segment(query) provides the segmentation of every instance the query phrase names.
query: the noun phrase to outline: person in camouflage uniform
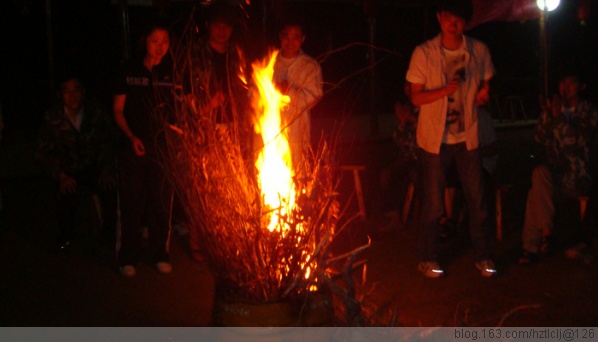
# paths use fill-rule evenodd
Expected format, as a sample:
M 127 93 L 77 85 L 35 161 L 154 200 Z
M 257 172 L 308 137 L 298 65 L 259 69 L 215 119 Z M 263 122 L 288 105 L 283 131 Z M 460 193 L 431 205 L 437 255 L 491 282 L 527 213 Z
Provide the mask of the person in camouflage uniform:
M 247 101 L 248 97 L 246 81 L 248 78 L 246 74 L 247 67 L 242 49 L 231 40 L 238 21 L 236 8 L 224 2 L 216 2 L 210 6 L 208 19 L 206 23 L 208 31 L 204 37 L 197 38 L 192 34 L 190 38 L 188 54 L 184 54 L 185 60 L 181 63 L 185 65 L 184 90 L 188 104 L 198 114 L 211 119 L 216 123 L 226 125 L 238 120 L 246 120 Z
M 46 125 L 40 133 L 36 159 L 41 165 L 44 173 L 56 181 L 58 197 L 57 210 L 59 229 L 59 248 L 65 251 L 69 249 L 78 234 L 77 216 L 83 204 L 90 203 L 82 200 L 82 196 L 88 196 L 90 192 L 98 194 L 101 200 L 103 216 L 103 237 L 109 242 L 113 242 L 115 234 L 116 214 L 116 193 L 114 187 L 116 179 L 116 171 L 114 151 L 115 132 L 110 115 L 94 102 L 85 99 L 85 91 L 79 79 L 75 77 L 67 77 L 59 85 L 61 102 L 45 114 Z
M 187 45 L 190 47 L 181 64 L 184 65 L 183 91 L 187 105 L 198 119 L 204 120 L 214 127 L 230 133 L 230 137 L 238 137 L 241 152 L 248 163 L 253 163 L 252 158 L 253 149 L 252 142 L 252 132 L 247 113 L 249 108 L 247 83 L 248 75 L 243 50 L 234 42 L 233 37 L 239 24 L 239 18 L 236 7 L 224 1 L 218 1 L 211 4 L 206 22 L 207 33 L 199 38 L 192 34 Z M 189 246 L 191 257 L 204 267 L 205 263 L 199 245 L 198 227 L 189 226 Z M 176 199 L 174 205 L 180 206 Z
M 586 87 L 578 75 L 571 73 L 559 79 L 559 93 L 546 103 L 537 125 L 535 140 L 546 149 L 547 162 L 534 168 L 532 175 L 532 186 L 528 193 L 523 234 L 523 252 L 520 262 L 527 263 L 536 259 L 538 254 L 548 253 L 554 228 L 555 202 L 568 198 L 575 199 L 579 196 L 588 194 L 593 182 L 590 166 L 591 159 L 596 157 L 597 151 L 592 150 L 596 142 L 598 115 L 598 108 L 594 105 L 581 97 L 581 93 Z M 566 253 L 574 257 L 588 256 L 587 246 L 584 242 Z
M 391 230 L 400 223 L 399 216 L 399 210 L 403 205 L 403 200 L 408 189 L 409 183 L 413 183 L 417 194 L 420 189 L 417 183 L 417 158 L 418 150 L 416 140 L 417 116 L 417 108 L 413 107 L 410 102 L 410 85 L 407 81 L 404 91 L 406 96 L 404 100 L 395 102 L 394 112 L 397 123 L 392 133 L 392 139 L 394 143 L 393 153 L 395 158 L 381 171 L 380 180 L 382 191 L 384 216 L 391 220 L 381 230 Z

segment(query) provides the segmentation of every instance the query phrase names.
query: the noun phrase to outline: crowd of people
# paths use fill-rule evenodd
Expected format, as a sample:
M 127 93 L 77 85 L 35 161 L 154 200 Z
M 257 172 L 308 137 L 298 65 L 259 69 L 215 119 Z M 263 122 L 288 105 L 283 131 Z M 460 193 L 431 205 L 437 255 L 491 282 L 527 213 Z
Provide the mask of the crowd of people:
M 228 130 L 238 129 L 240 134 L 250 138 L 248 72 L 248 65 L 240 47 L 232 38 L 240 19 L 236 7 L 222 1 L 210 6 L 205 28 L 207 32 L 183 47 L 190 53 L 180 60 L 175 56 L 170 29 L 161 22 L 152 23 L 142 35 L 140 57 L 124 63 L 115 81 L 112 116 L 86 98 L 82 82 L 77 75 L 68 75 L 59 82 L 60 103 L 46 114 L 47 124 L 40 135 L 36 158 L 57 185 L 59 234 L 56 245 L 57 250 L 67 252 L 77 243 L 81 222 L 77 222 L 78 212 L 90 193 L 100 195 L 102 207 L 103 237 L 116 251 L 116 260 L 120 274 L 125 277 L 134 277 L 143 254 L 143 238 L 147 239 L 149 262 L 161 273 L 168 274 L 172 271 L 169 255 L 171 231 L 175 219 L 184 220 L 185 216 L 166 174 L 163 158 L 169 153 L 164 130 L 176 126 L 175 96 L 182 94 L 183 104 L 198 115 L 207 115 L 221 128 Z M 322 96 L 323 88 L 320 64 L 301 50 L 305 35 L 300 21 L 288 18 L 280 27 L 280 53 L 276 61 L 273 81 L 280 92 L 290 98 L 289 104 L 282 110 L 283 126 L 294 154 L 302 154 L 310 144 L 310 109 Z M 202 262 L 196 229 L 187 226 L 190 253 L 193 259 Z
M 97 194 L 102 204 L 104 239 L 115 248 L 119 273 L 132 278 L 141 259 L 143 232 L 147 231 L 150 261 L 161 274 L 173 271 L 169 256 L 173 208 L 178 201 L 159 158 L 167 153 L 164 133 L 168 122 L 176 122 L 176 113 L 172 112 L 175 93 L 182 93 L 185 105 L 193 111 L 211 113 L 216 123 L 225 127 L 233 122 L 248 122 L 248 68 L 241 49 L 232 39 L 238 19 L 233 8 L 215 1 L 206 20 L 205 35 L 192 40 L 182 75 L 173 72 L 177 61 L 173 53 L 171 33 L 166 25 L 154 24 L 144 32 L 141 57 L 125 63 L 115 83 L 112 115 L 86 97 L 84 85 L 78 75 L 66 75 L 59 82 L 60 104 L 46 113 L 47 126 L 41 134 L 37 157 L 49 176 L 55 180 L 58 199 L 57 215 L 60 229 L 57 248 L 66 252 L 76 242 L 80 223 L 76 222 L 74 213 L 89 193 Z M 385 196 L 385 211 L 396 218 L 401 191 L 411 182 L 421 203 L 417 220 L 417 267 L 426 277 L 437 278 L 444 275 L 438 237 L 451 235 L 453 229 L 452 190 L 460 187 L 468 209 L 468 224 L 475 254 L 475 266 L 485 278 L 497 274 L 494 259 L 495 236 L 488 204 L 489 179 L 496 166 L 497 142 L 489 112 L 485 109 L 490 97 L 490 83 L 495 73 L 489 49 L 483 42 L 463 34 L 472 14 L 471 0 L 446 0 L 440 1 L 436 14 L 441 33 L 415 48 L 406 75 L 405 99 L 394 107 L 398 123 L 393 139 L 399 149 L 397 159 L 381 175 Z M 560 79 L 559 94 L 546 101 L 538 125 L 536 140 L 546 147 L 549 162 L 534 169 L 527 205 L 521 262 L 532 262 L 551 247 L 556 201 L 596 192 L 591 178 L 596 172 L 598 109 L 580 96 L 585 86 L 579 74 L 567 73 Z M 301 49 L 306 38 L 301 22 L 289 19 L 281 25 L 279 33 L 280 52 L 275 63 L 273 81 L 280 92 L 289 96 L 291 102 L 280 111 L 293 155 L 300 155 L 310 144 L 310 110 L 323 96 L 322 72 L 319 63 Z M 584 229 L 578 242 L 566 255 L 589 260 L 591 253 L 591 231 Z M 201 261 L 201 253 L 193 227 L 189 227 L 190 254 Z M 394 188 L 396 181 L 405 183 Z
M 493 277 L 497 272 L 494 263 L 495 230 L 492 219 L 494 194 L 492 174 L 496 168 L 498 151 L 497 137 L 488 109 L 490 82 L 495 74 L 489 51 L 485 44 L 462 34 L 472 15 L 473 8 L 470 1 L 441 1 L 436 13 L 441 32 L 438 36 L 418 46 L 413 52 L 407 73 L 407 101 L 397 103 L 395 110 L 398 123 L 393 136 L 398 154 L 393 163 L 382 171 L 381 180 L 383 189 L 389 189 L 391 175 L 405 184 L 412 183 L 421 203 L 417 222 L 419 270 L 427 277 L 436 278 L 445 275 L 439 259 L 439 237 L 447 238 L 457 233 L 453 208 L 456 188 L 462 192 L 469 215 L 468 220 L 469 230 L 475 252 L 475 266 L 484 277 Z M 586 85 L 578 71 L 567 71 L 560 75 L 558 93 L 543 104 L 535 138 L 546 150 L 548 162 L 535 168 L 532 175 L 532 186 L 529 192 L 522 236 L 522 250 L 519 263 L 529 263 L 554 250 L 556 203 L 589 195 L 590 207 L 596 206 L 596 156 L 598 152 L 598 108 L 582 97 Z M 586 215 L 582 220 L 575 242 L 564 253 L 568 258 L 589 262 L 593 259 L 592 248 L 596 223 L 594 215 Z M 399 202 L 405 197 L 405 185 L 402 191 L 387 193 L 384 205 L 391 227 L 397 226 Z

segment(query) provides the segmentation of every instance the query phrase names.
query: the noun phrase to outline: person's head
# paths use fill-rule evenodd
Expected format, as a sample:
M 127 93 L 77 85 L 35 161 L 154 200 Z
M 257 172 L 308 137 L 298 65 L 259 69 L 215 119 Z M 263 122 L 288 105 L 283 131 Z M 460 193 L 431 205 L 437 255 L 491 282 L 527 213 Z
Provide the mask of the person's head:
M 559 94 L 565 105 L 573 105 L 577 103 L 581 96 L 581 93 L 585 90 L 586 84 L 582 80 L 580 75 L 576 73 L 572 72 L 566 72 L 559 78 L 559 82 L 558 86 L 559 90 Z
M 58 89 L 61 100 L 65 107 L 71 112 L 77 112 L 82 108 L 84 100 L 85 92 L 81 82 L 78 77 L 74 76 L 67 76 L 59 82 L 59 86 Z
M 208 31 L 208 41 L 210 45 L 218 50 L 220 50 L 228 45 L 236 25 L 238 21 L 236 8 L 224 1 L 218 1 L 213 3 L 210 7 L 206 24 Z
M 160 64 L 160 63 L 164 57 L 168 52 L 170 47 L 170 34 L 168 29 L 165 25 L 159 24 L 153 24 L 148 28 L 143 36 L 143 40 L 145 51 L 145 59 L 152 60 L 154 65 Z
M 394 105 L 394 113 L 398 123 L 403 126 L 407 123 L 413 123 L 413 124 L 417 122 L 417 116 L 412 107 L 408 102 L 397 101 Z
M 471 20 L 473 13 L 473 6 L 471 0 L 439 0 L 436 13 L 442 34 L 445 35 L 457 38 L 463 34 L 467 23 Z
M 303 31 L 303 28 L 300 22 L 296 20 L 289 20 L 283 24 L 282 28 L 279 33 L 279 37 L 281 49 L 281 55 L 286 58 L 293 58 L 298 55 L 305 40 L 305 35 Z

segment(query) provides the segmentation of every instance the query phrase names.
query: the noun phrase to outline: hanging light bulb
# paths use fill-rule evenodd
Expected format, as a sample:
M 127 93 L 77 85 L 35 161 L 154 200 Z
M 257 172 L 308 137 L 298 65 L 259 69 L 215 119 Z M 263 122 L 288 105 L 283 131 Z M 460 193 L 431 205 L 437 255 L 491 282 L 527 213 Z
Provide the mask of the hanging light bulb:
M 536 3 L 538 8 L 543 11 L 543 10 L 552 11 L 556 9 L 559 5 L 560 4 L 560 0 L 537 0 Z

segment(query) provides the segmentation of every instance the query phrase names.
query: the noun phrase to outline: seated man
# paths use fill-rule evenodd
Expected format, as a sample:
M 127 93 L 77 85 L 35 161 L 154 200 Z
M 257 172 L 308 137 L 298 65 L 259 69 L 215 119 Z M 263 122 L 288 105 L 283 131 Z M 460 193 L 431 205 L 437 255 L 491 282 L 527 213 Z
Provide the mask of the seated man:
M 392 139 L 394 143 L 394 157 L 392 161 L 382 169 L 380 177 L 384 215 L 391 221 L 381 229 L 383 230 L 391 230 L 399 225 L 400 221 L 399 216 L 399 208 L 404 207 L 404 200 L 409 184 L 413 184 L 417 194 L 420 189 L 418 182 L 416 133 L 418 108 L 411 105 L 410 98 L 410 85 L 408 81 L 404 87 L 405 99 L 396 102 L 394 108 L 394 112 L 397 124 L 392 134 Z
M 77 221 L 77 216 L 83 203 L 90 203 L 81 200 L 81 196 L 90 191 L 97 193 L 102 203 L 103 221 L 103 237 L 112 244 L 115 240 L 116 209 L 115 174 L 115 162 L 113 150 L 114 130 L 110 115 L 95 104 L 85 99 L 85 92 L 79 78 L 69 76 L 59 83 L 60 103 L 45 114 L 46 126 L 41 132 L 36 157 L 48 175 L 57 181 L 59 238 L 57 247 L 64 252 L 69 250 L 78 234 L 77 230 L 80 225 Z
M 532 175 L 532 186 L 528 193 L 525 220 L 522 238 L 524 249 L 519 263 L 528 263 L 535 260 L 538 255 L 548 252 L 554 230 L 555 202 L 567 198 L 575 199 L 579 196 L 588 193 L 592 184 L 592 179 L 589 167 L 592 158 L 596 158 L 596 151 L 590 151 L 596 140 L 598 116 L 598 108 L 581 97 L 581 93 L 586 87 L 577 73 L 565 73 L 559 82 L 559 94 L 553 96 L 552 100 L 547 100 L 537 126 L 535 140 L 546 148 L 548 163 L 534 167 Z M 588 244 L 583 243 L 575 247 L 575 256 L 587 255 Z

